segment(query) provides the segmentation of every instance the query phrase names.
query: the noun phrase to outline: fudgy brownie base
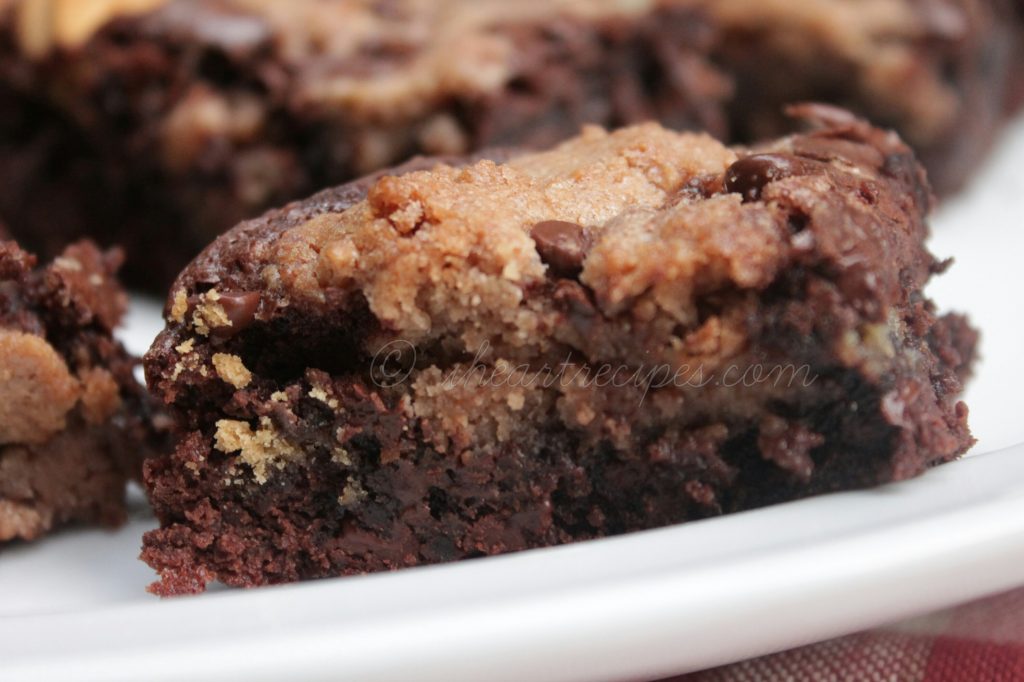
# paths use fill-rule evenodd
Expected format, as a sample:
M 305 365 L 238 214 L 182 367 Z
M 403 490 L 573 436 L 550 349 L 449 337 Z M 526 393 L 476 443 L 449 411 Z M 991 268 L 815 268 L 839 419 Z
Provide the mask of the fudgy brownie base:
M 924 248 L 931 197 L 923 171 L 900 140 L 837 110 L 816 106 L 797 110 L 820 129 L 736 153 L 705 136 L 674 133 L 652 124 L 607 133 L 595 128 L 549 152 L 394 174 L 330 190 L 230 230 L 181 273 L 167 304 L 168 325 L 144 359 L 150 386 L 171 410 L 184 437 L 174 453 L 148 461 L 144 479 L 162 527 L 145 535 L 143 557 L 161 576 L 153 591 L 167 595 L 202 591 L 210 581 L 249 586 L 390 569 L 552 545 L 697 519 L 811 495 L 908 478 L 964 452 L 972 443 L 959 393 L 974 354 L 976 334 L 962 317 L 937 315 L 921 288 L 943 267 Z
M 252 0 L 8 0 L 0 3 L 0 210 L 26 244 L 53 256 L 70 239 L 87 236 L 126 246 L 129 282 L 162 290 L 186 262 L 223 230 L 272 206 L 421 154 L 461 154 L 491 146 L 542 147 L 576 134 L 584 121 L 611 127 L 653 119 L 677 129 L 699 129 L 741 144 L 785 133 L 782 106 L 797 101 L 833 101 L 901 132 L 918 151 L 940 193 L 959 187 L 985 153 L 1004 113 L 1008 76 L 1014 77 L 1012 9 L 1006 0 L 818 0 L 795 2 L 752 0 L 353 0 L 342 2 Z
M 52 264 L 36 269 L 35 259 L 11 241 L 0 241 L 0 542 L 16 539 L 33 540 L 58 525 L 76 521 L 114 526 L 124 518 L 125 481 L 140 474 L 142 457 L 161 441 L 147 394 L 132 374 L 137 363 L 111 336 L 124 310 L 126 298 L 113 276 L 121 258 L 117 253 L 103 254 L 88 242 L 70 246 Z

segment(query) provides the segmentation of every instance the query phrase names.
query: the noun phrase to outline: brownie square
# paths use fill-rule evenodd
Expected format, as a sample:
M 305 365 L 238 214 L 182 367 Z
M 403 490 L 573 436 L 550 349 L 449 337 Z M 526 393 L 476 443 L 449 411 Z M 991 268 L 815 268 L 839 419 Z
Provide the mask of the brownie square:
M 137 362 L 112 336 L 128 301 L 114 276 L 121 259 L 119 252 L 103 253 L 88 241 L 70 246 L 53 263 L 37 268 L 35 257 L 21 250 L 14 241 L 0 241 L 0 543 L 14 539 L 31 540 L 58 526 L 70 522 L 116 525 L 124 519 L 125 481 L 140 474 L 142 458 L 161 442 L 147 393 L 133 375 Z
M 813 0 L 799 2 L 751 0 L 705 0 L 700 3 L 719 32 L 714 52 L 716 63 L 735 80 L 735 96 L 728 106 L 732 134 L 736 139 L 753 140 L 777 136 L 789 130 L 783 109 L 792 102 L 824 101 L 855 111 L 881 127 L 894 127 L 915 150 L 938 194 L 945 195 L 962 188 L 989 150 L 1014 97 L 1012 83 L 1022 75 L 1020 38 L 1010 0 Z
M 923 170 L 901 139 L 836 109 L 809 105 L 793 110 L 816 129 L 747 149 L 729 149 L 706 135 L 673 132 L 653 123 L 608 132 L 595 127 L 548 151 L 436 165 L 428 161 L 324 192 L 237 226 L 213 243 L 177 280 L 166 306 L 167 327 L 144 359 L 149 384 L 173 414 L 183 439 L 175 451 L 148 461 L 144 479 L 162 527 L 144 537 L 143 559 L 159 572 L 156 594 L 201 592 L 210 581 L 249 586 L 400 568 L 566 543 L 703 518 L 818 494 L 906 479 L 963 454 L 972 443 L 960 395 L 977 336 L 963 317 L 938 314 L 922 287 L 944 268 L 924 247 L 932 198 Z

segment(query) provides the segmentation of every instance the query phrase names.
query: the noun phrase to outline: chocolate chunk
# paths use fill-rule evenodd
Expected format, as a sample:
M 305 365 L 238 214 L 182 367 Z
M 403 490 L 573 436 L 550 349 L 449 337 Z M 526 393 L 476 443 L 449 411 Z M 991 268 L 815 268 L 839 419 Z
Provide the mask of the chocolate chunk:
M 549 220 L 536 223 L 531 230 L 531 237 L 535 240 L 537 250 L 543 262 L 547 264 L 555 274 L 565 277 L 573 277 L 581 272 L 585 256 L 587 239 L 582 226 L 571 222 L 555 220 Z
M 215 335 L 222 337 L 230 337 L 242 331 L 250 326 L 254 320 L 260 300 L 260 294 L 255 292 L 222 292 L 217 302 L 222 306 L 226 315 L 231 322 L 231 326 L 221 327 L 212 330 Z
M 767 184 L 792 176 L 806 175 L 818 169 L 820 165 L 808 160 L 785 154 L 756 154 L 736 161 L 725 172 L 725 186 L 727 191 L 740 193 L 746 201 L 755 201 L 760 198 L 762 190 Z

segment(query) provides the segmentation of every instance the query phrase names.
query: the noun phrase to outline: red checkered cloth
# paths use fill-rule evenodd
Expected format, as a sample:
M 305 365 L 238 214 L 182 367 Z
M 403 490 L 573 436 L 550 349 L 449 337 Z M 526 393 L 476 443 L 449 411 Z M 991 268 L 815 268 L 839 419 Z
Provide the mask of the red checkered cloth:
M 1024 682 L 1024 588 L 938 613 L 890 626 L 714 669 L 674 678 L 671 682 L 843 682 L 850 680 L 909 682 Z

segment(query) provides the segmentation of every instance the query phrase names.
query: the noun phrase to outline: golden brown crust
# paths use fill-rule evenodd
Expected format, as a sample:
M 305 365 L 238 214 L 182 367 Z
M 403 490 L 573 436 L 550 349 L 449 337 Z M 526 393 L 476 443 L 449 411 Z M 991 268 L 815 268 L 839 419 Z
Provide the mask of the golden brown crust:
M 13 114 L 1 121 L 0 142 L 17 149 L 0 157 L 0 171 L 25 176 L 28 192 L 0 188 L 0 204 L 21 237 L 50 247 L 82 233 L 125 245 L 132 257 L 127 265 L 136 281 L 154 287 L 165 282 L 224 227 L 293 198 L 399 162 L 416 154 L 467 154 L 490 146 L 547 145 L 571 135 L 586 121 L 612 126 L 651 118 L 724 134 L 719 104 L 729 87 L 713 65 L 700 57 L 712 33 L 683 3 L 666 0 L 526 0 L 522 2 L 446 0 L 349 1 L 183 0 L 7 0 L 8 11 L 0 11 L 0 94 Z M 16 19 L 36 15 L 28 57 Z M 35 191 L 67 199 L 51 206 Z M 43 123 L 27 111 L 35 107 L 45 112 Z M 174 252 L 151 247 L 166 242 Z
M 128 248 L 132 283 L 160 290 L 188 260 L 225 227 L 273 206 L 417 155 L 462 154 L 491 146 L 546 147 L 571 135 L 586 121 L 611 127 L 656 119 L 675 129 L 692 128 L 744 143 L 789 132 L 780 110 L 793 101 L 828 100 L 857 111 L 882 127 L 895 127 L 918 151 L 942 194 L 959 186 L 982 158 L 1003 116 L 1004 86 L 1014 70 L 1004 2 L 981 0 L 595 0 L 353 0 L 344 2 L 252 0 L 8 0 L 6 7 L 40 15 L 39 57 L 25 57 L 7 13 L 0 13 L 0 96 L 9 99 L 0 136 L 0 173 L 22 178 L 17 187 L 0 188 L 0 208 L 32 247 L 51 255 L 67 240 L 87 234 Z

